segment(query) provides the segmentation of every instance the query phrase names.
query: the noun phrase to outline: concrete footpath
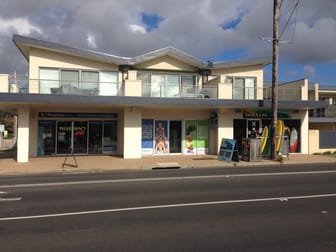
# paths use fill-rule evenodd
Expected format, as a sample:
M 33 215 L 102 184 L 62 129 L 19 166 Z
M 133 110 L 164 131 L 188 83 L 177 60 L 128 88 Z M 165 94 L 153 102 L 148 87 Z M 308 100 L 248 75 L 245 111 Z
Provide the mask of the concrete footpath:
M 52 157 L 30 158 L 28 163 L 17 163 L 14 157 L 0 158 L 0 175 L 15 175 L 32 174 L 55 173 L 67 173 L 86 172 L 88 173 L 118 170 L 139 170 L 160 169 L 183 168 L 230 167 L 247 167 L 269 165 L 278 165 L 310 163 L 336 163 L 336 156 L 292 154 L 287 158 L 283 158 L 283 162 L 275 161 L 266 159 L 256 162 L 248 162 L 244 161 L 234 162 L 227 162 L 218 160 L 216 155 L 178 155 L 156 156 L 150 156 L 139 159 L 130 159 L 126 160 L 120 157 L 110 156 L 82 156 L 68 157 L 64 164 L 65 157 Z M 76 168 L 76 162 L 78 166 Z

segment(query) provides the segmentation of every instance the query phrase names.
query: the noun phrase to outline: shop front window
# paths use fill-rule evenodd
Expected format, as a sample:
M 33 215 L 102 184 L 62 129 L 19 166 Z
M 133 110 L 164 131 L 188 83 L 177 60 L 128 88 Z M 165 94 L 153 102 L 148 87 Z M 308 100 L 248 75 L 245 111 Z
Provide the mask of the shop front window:
M 58 122 L 57 123 L 57 154 L 67 154 L 72 152 L 72 122 L 70 121 L 60 121 Z
M 89 154 L 98 154 L 102 153 L 102 130 L 103 122 L 101 121 L 90 121 L 89 124 L 89 141 L 88 150 Z
M 107 154 L 108 153 L 113 153 L 117 152 L 117 139 L 118 134 L 117 125 L 117 121 L 106 121 L 104 122 L 103 145 L 103 152 Z
M 184 152 L 187 154 L 204 154 L 208 153 L 208 149 L 209 129 L 209 121 L 207 120 L 188 120 L 186 121 L 185 122 L 185 147 Z
M 39 156 L 50 155 L 54 155 L 55 153 L 55 142 L 56 126 L 56 122 L 54 121 L 39 121 L 39 126 L 38 147 L 38 154 Z
M 87 123 L 86 121 L 82 122 L 75 121 L 73 124 L 73 152 L 76 153 L 87 153 Z

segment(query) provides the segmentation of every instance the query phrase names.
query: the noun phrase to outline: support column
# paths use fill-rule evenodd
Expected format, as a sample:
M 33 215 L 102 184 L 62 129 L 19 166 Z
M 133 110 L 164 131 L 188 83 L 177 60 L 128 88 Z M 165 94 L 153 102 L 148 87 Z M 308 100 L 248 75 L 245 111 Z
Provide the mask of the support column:
M 234 116 L 232 111 L 228 110 L 229 111 L 222 111 L 218 112 L 218 138 L 217 145 L 218 143 L 217 150 L 218 151 L 219 149 L 221 144 L 222 138 L 226 138 L 233 139 L 233 118 Z
M 309 116 L 308 110 L 307 110 L 303 112 L 301 124 L 301 135 L 300 139 L 301 145 L 301 153 L 304 154 L 308 154 L 309 152 Z
M 124 110 L 124 139 L 123 158 L 128 159 L 141 158 L 141 138 L 142 136 L 141 131 L 142 113 L 141 108 L 133 107 L 126 107 Z
M 9 91 L 9 84 L 8 80 L 9 76 L 8 74 L 0 74 L 0 93 L 8 93 Z
M 30 109 L 27 107 L 20 107 L 18 111 L 18 125 L 17 146 L 17 162 L 28 162 L 29 160 L 29 129 Z
M 124 95 L 127 96 L 142 96 L 142 88 L 141 81 L 139 80 L 137 80 L 137 71 L 133 70 L 129 70 L 128 73 L 128 79 L 124 81 Z

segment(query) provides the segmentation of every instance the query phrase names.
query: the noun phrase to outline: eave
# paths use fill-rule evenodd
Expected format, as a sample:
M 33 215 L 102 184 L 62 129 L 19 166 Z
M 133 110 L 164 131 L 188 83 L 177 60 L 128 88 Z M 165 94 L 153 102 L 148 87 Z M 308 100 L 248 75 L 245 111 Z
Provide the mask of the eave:
M 34 94 L 7 93 L 0 93 L 0 105 L 3 103 L 12 106 L 18 107 L 24 105 L 41 105 L 45 104 L 59 106 L 64 106 L 64 104 L 80 106 L 95 105 L 114 106 L 125 107 L 129 106 L 146 107 L 182 107 L 199 109 L 204 108 L 214 109 L 215 108 L 262 108 L 271 109 L 271 100 L 241 100 L 219 99 L 197 98 L 169 98 L 149 97 L 145 97 L 99 96 L 66 95 Z M 279 109 L 310 109 L 327 107 L 327 103 L 324 101 L 279 101 L 278 104 Z

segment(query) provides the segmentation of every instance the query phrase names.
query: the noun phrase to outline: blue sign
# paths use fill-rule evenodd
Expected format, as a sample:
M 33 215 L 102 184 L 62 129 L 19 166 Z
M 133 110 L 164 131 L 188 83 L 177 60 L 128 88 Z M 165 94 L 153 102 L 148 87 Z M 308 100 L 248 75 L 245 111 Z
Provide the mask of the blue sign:
M 236 146 L 236 140 L 234 139 L 229 139 L 223 138 L 221 144 L 218 155 L 218 160 L 225 160 L 223 161 L 231 162 L 233 157 L 234 152 L 235 154 L 235 161 L 239 161 L 238 158 L 238 152 Z

